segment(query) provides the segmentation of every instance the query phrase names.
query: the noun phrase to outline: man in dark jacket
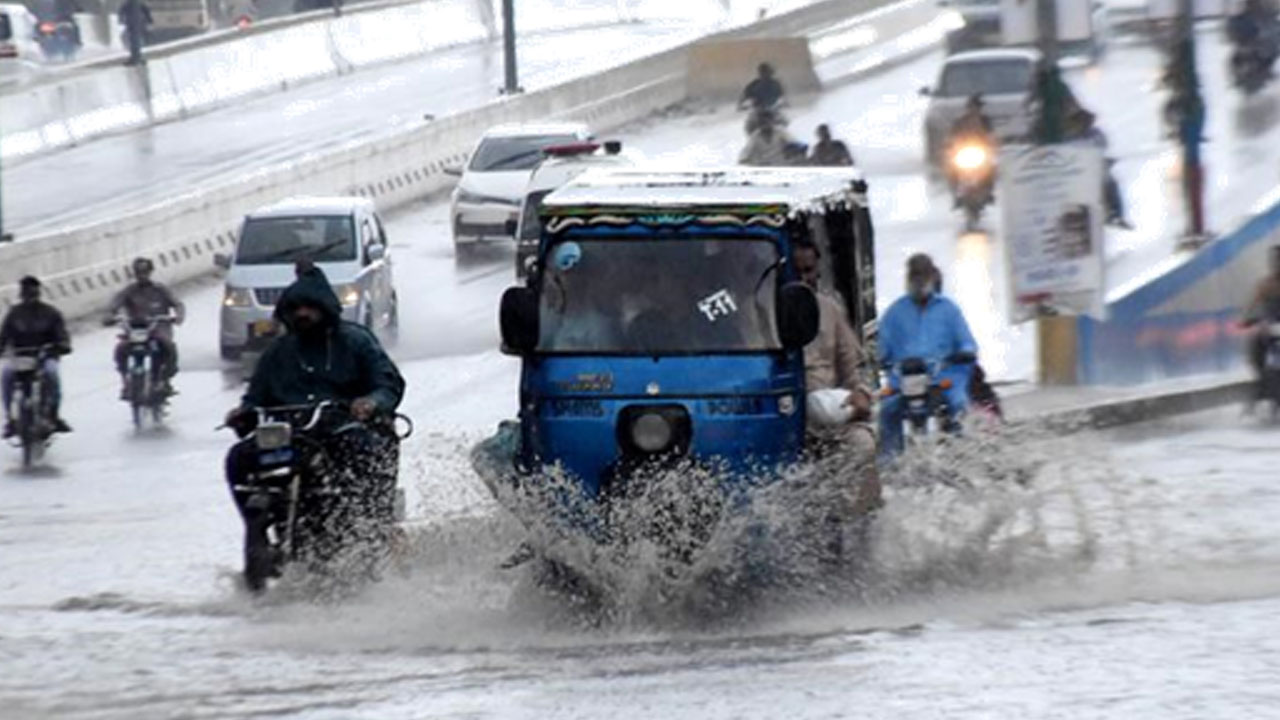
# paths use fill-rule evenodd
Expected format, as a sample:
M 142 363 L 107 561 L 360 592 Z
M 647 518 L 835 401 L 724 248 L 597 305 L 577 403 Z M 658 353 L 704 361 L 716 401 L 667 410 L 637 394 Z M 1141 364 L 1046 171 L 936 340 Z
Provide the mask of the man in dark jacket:
M 326 450 L 341 467 L 340 474 L 361 485 L 352 489 L 354 497 L 368 502 L 378 520 L 391 522 L 398 464 L 398 442 L 392 429 L 393 415 L 403 396 L 405 384 L 399 372 L 372 332 L 360 325 L 341 320 L 342 306 L 321 270 L 312 266 L 301 271 L 296 281 L 282 294 L 275 313 L 288 332 L 272 342 L 259 360 L 241 404 L 228 415 L 227 424 L 238 427 L 257 408 L 336 401 L 348 409 L 352 418 L 364 424 L 359 429 L 345 433 Z M 258 453 L 250 441 L 236 444 L 228 454 L 226 468 L 228 481 L 234 489 L 254 468 Z M 237 505 L 241 505 L 243 498 L 236 496 Z
M 172 322 L 158 323 L 153 333 L 160 346 L 161 363 L 160 374 L 167 393 L 172 391 L 171 381 L 178 371 L 178 353 L 171 324 L 182 324 L 185 318 L 185 306 L 168 287 L 153 280 L 154 264 L 150 259 L 141 257 L 134 260 L 132 264 L 135 282 L 121 290 L 110 303 L 104 323 L 109 325 L 116 322 L 116 316 L 122 314 L 129 323 L 145 326 L 157 318 L 170 318 Z M 121 400 L 129 400 L 127 375 L 128 345 L 127 338 L 122 337 L 117 345 L 114 356 L 117 371 L 121 379 Z
M 828 124 L 820 124 L 816 130 L 817 142 L 813 147 L 809 159 L 809 165 L 824 167 L 853 166 L 854 162 L 851 154 L 847 146 L 843 141 L 833 138 Z
M 0 327 L 0 353 L 11 350 L 15 353 L 33 353 L 42 346 L 48 346 L 49 352 L 43 367 L 47 384 L 49 408 L 56 432 L 70 432 L 71 428 L 60 418 L 60 387 L 57 357 L 71 353 L 70 340 L 62 314 L 54 307 L 40 300 L 41 284 L 37 277 L 27 276 L 20 281 L 20 303 L 9 310 Z M 6 364 L 2 377 L 5 417 L 4 438 L 12 437 L 15 433 L 10 411 L 15 375 Z

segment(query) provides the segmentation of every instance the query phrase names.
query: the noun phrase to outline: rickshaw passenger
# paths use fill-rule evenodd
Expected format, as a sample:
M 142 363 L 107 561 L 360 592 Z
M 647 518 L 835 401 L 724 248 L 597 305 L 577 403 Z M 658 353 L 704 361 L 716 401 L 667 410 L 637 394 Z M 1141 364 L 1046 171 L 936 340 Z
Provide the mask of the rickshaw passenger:
M 820 271 L 820 251 L 814 243 L 801 241 L 794 244 L 793 261 L 802 282 L 810 286 L 818 296 L 820 312 L 819 334 L 805 349 L 806 391 L 810 393 L 838 388 L 850 391 L 845 404 L 852 410 L 849 421 L 836 425 L 820 425 L 811 414 L 807 433 L 810 445 L 821 454 L 825 450 L 844 449 L 844 457 L 856 457 L 863 466 L 857 492 L 851 510 L 855 517 L 875 508 L 880 503 L 880 485 L 874 461 L 876 450 L 875 435 L 869 423 L 872 397 L 870 391 L 861 380 L 860 369 L 866 359 L 842 305 L 834 298 L 818 290 Z

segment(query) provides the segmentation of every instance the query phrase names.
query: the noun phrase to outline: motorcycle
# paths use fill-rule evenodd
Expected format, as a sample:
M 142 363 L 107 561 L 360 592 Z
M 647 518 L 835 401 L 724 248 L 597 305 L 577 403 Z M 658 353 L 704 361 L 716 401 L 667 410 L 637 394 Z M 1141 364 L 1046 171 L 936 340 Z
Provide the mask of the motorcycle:
M 948 173 L 952 194 L 956 205 L 963 210 L 966 220 L 966 230 L 971 231 L 976 229 L 985 208 L 994 202 L 994 191 L 996 164 L 994 149 L 986 141 L 975 138 L 958 138 L 952 142 L 948 151 Z
M 378 552 L 392 539 L 393 524 L 403 516 L 403 494 L 393 486 L 374 489 L 374 496 L 353 493 L 354 484 L 346 479 L 332 450 L 342 444 L 343 437 L 365 426 L 350 416 L 345 405 L 325 400 L 317 404 L 254 408 L 246 425 L 232 426 L 239 436 L 252 441 L 253 471 L 231 488 L 241 502 L 245 517 L 244 562 L 243 575 L 247 589 L 257 594 L 265 590 L 269 579 L 280 577 L 286 565 L 300 561 L 313 571 L 324 571 L 348 549 L 373 551 L 364 558 L 372 571 Z M 376 487 L 368 478 L 360 478 L 363 489 Z
M 1259 383 L 1257 398 L 1271 402 L 1272 419 L 1280 419 L 1280 320 L 1267 322 L 1259 331 L 1262 335 L 1265 349 L 1263 359 L 1262 372 Z
M 41 20 L 36 27 L 35 39 L 45 58 L 51 61 L 69 61 L 73 60 L 81 45 L 79 30 L 75 22 L 69 19 L 61 20 Z
M 923 435 L 932 432 L 957 433 L 961 427 L 947 398 L 947 392 L 952 386 L 952 380 L 941 376 L 947 367 L 962 365 L 972 365 L 976 360 L 974 353 L 960 352 L 951 355 L 945 362 L 930 361 L 920 358 L 906 358 L 889 369 L 889 375 L 882 394 L 885 398 L 900 394 L 903 401 L 903 422 L 907 424 L 914 435 Z
M 141 428 L 148 414 L 156 424 L 162 423 L 171 390 L 163 375 L 164 368 L 161 356 L 163 349 L 156 330 L 176 321 L 173 316 L 157 316 L 138 320 L 122 319 L 118 321 L 121 331 L 120 339 L 126 343 L 126 371 L 127 383 L 126 400 L 131 406 L 133 422 L 136 428 Z
M 52 354 L 48 345 L 30 348 L 16 348 L 8 360 L 8 366 L 13 375 L 13 395 L 10 420 L 14 426 L 15 434 L 23 454 L 23 468 L 28 469 L 40 460 L 55 434 L 52 410 L 45 388 L 46 378 L 44 371 L 45 362 Z
M 745 134 L 749 137 L 760 127 L 765 124 L 769 124 L 780 130 L 788 125 L 789 120 L 781 111 L 786 105 L 784 99 L 767 106 L 757 106 L 753 104 L 747 109 L 748 114 L 744 124 Z

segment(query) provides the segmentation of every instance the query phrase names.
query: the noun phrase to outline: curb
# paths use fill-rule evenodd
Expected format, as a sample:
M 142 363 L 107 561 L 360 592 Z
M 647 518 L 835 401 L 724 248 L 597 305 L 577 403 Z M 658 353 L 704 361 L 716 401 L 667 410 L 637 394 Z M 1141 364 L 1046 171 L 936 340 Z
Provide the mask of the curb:
M 1202 387 L 1153 393 L 1139 397 L 1100 402 L 1066 410 L 1051 410 L 1011 420 L 1010 426 L 1033 426 L 1064 434 L 1090 430 L 1104 429 L 1153 421 L 1198 412 L 1245 401 L 1253 390 L 1254 382 L 1250 380 L 1233 380 Z

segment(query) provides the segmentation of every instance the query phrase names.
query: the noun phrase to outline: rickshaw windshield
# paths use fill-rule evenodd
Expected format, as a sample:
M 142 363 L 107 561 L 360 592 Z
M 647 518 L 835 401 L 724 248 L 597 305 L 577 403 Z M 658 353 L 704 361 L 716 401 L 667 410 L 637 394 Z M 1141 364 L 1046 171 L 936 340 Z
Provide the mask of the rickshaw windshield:
M 781 346 L 775 329 L 775 301 L 779 255 L 774 243 L 762 240 L 726 239 L 648 238 L 632 239 L 565 240 L 548 248 L 540 300 L 541 331 L 539 351 L 547 353 L 588 353 L 654 355 L 778 350 Z

